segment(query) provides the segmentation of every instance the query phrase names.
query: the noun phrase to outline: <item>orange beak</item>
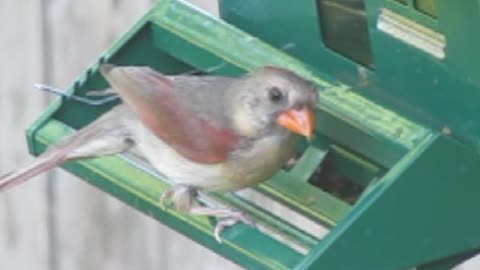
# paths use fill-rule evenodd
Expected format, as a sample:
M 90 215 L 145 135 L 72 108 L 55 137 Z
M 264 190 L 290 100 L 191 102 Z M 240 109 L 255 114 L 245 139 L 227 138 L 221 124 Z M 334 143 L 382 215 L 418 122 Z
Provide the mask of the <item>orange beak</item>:
M 312 136 L 313 132 L 314 124 L 314 114 L 312 108 L 304 107 L 299 110 L 291 109 L 281 113 L 276 120 L 277 124 L 284 127 L 293 132 L 304 136 L 310 140 Z

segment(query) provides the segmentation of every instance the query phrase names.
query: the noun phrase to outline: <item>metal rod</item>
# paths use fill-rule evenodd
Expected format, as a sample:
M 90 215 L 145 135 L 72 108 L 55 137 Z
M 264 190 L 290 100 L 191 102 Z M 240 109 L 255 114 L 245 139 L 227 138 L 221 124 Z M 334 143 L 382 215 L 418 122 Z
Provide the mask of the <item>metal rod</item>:
M 53 87 L 43 84 L 35 84 L 34 87 L 40 90 L 58 95 L 64 97 L 68 99 L 72 99 L 89 105 L 98 106 L 111 102 L 120 98 L 118 95 L 113 94 L 100 99 L 95 99 L 95 100 L 87 98 L 74 95 L 69 95 L 65 90 Z

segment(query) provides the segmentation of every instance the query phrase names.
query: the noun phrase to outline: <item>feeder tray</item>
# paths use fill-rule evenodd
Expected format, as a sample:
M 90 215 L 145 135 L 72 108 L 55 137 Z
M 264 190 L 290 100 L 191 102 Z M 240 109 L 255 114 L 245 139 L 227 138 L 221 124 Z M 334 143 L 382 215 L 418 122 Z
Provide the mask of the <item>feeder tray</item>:
M 457 33 L 459 13 L 463 22 L 479 22 L 478 1 L 465 1 L 462 5 L 441 1 L 435 7 L 418 1 L 373 1 L 365 4 L 361 1 L 300 1 L 294 5 L 287 0 L 270 1 L 262 0 L 220 1 L 222 17 L 231 24 L 216 19 L 180 1 L 164 0 L 155 6 L 68 88 L 68 95 L 83 96 L 90 90 L 107 88 L 107 84 L 98 71 L 100 64 L 109 62 L 118 65 L 146 65 L 167 74 L 209 74 L 237 76 L 266 65 L 280 66 L 292 70 L 317 85 L 319 96 L 313 140 L 299 147 L 299 159 L 292 167 L 281 170 L 270 180 L 253 189 L 232 194 L 202 194 L 204 202 L 232 205 L 252 215 L 260 225 L 260 231 L 240 223 L 222 232 L 223 244 L 217 243 L 213 236 L 214 223 L 209 218 L 187 215 L 159 208 L 158 197 L 169 185 L 151 167 L 132 153 L 66 163 L 63 167 L 77 176 L 247 269 L 383 269 L 446 269 L 471 255 L 480 245 L 480 218 L 475 214 L 480 201 L 480 159 L 472 143 L 479 140 L 478 110 L 479 80 L 478 72 L 461 65 L 470 59 L 457 51 L 459 42 L 467 47 L 479 45 L 479 35 L 473 36 L 478 43 L 464 41 L 464 33 Z M 67 97 L 56 99 L 27 131 L 30 152 L 37 156 L 48 146 L 87 124 L 112 107 L 115 103 L 93 106 Z M 305 222 L 295 223 L 263 207 L 259 200 L 267 200 Z M 455 137 L 440 131 L 447 122 Z M 323 234 L 310 229 L 319 226 L 326 229 Z M 421 44 L 417 40 L 426 36 L 433 38 Z M 447 22 L 443 34 L 440 22 Z M 442 106 L 448 98 L 449 110 Z M 336 31 L 332 21 L 338 22 Z M 398 32 L 403 29 L 408 37 Z

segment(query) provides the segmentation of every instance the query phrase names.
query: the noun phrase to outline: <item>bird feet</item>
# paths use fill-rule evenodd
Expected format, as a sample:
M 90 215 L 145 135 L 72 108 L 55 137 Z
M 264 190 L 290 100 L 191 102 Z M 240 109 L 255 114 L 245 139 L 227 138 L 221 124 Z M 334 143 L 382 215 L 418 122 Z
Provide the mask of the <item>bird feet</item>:
M 180 212 L 190 212 L 190 210 L 195 204 L 195 197 L 198 195 L 195 189 L 191 187 L 183 185 L 175 185 L 163 192 L 160 197 L 159 202 L 161 208 L 165 210 L 166 206 L 174 205 L 175 209 Z
M 212 207 L 200 205 L 195 201 L 195 196 L 197 195 L 196 190 L 191 187 L 178 185 L 172 187 L 164 192 L 161 196 L 159 202 L 163 210 L 167 202 L 170 201 L 174 204 L 176 210 L 180 212 L 190 213 L 196 215 L 216 217 L 218 220 L 214 230 L 214 235 L 217 242 L 222 243 L 222 240 L 220 236 L 223 230 L 236 224 L 242 222 L 255 228 L 256 228 L 255 221 L 247 214 L 241 211 L 234 209 L 216 207 Z
M 216 217 L 219 219 L 215 227 L 214 231 L 214 235 L 217 242 L 222 243 L 221 237 L 220 236 L 223 230 L 236 224 L 239 222 L 242 222 L 255 228 L 256 228 L 255 221 L 247 214 L 239 210 L 235 209 L 223 208 L 219 208 L 203 206 L 193 206 L 189 212 L 193 214 L 200 215 Z
M 214 230 L 214 236 L 217 242 L 221 244 L 222 242 L 221 236 L 220 236 L 224 229 L 232 226 L 238 223 L 238 222 L 242 222 L 254 228 L 256 228 L 256 224 L 254 220 L 248 215 L 243 212 L 236 210 L 232 210 L 232 216 L 224 218 L 218 220 Z

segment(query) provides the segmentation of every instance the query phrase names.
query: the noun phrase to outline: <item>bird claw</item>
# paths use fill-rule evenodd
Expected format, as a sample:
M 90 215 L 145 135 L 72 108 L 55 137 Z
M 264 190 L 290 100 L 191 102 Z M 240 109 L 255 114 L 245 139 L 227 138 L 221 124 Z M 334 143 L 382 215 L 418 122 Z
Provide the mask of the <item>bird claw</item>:
M 159 204 L 162 210 L 166 210 L 166 208 L 167 202 L 171 200 L 173 195 L 174 195 L 174 190 L 172 189 L 166 189 L 161 195 L 159 200 Z
M 163 211 L 168 207 L 174 206 L 177 211 L 184 212 L 188 212 L 192 207 L 194 203 L 193 201 L 196 191 L 192 188 L 188 186 L 181 185 L 177 185 L 169 188 L 162 193 L 159 199 L 159 204 Z
M 257 228 L 255 221 L 247 214 L 236 209 L 223 208 L 219 208 L 197 205 L 194 202 L 194 191 L 191 187 L 178 185 L 165 190 L 161 195 L 159 199 L 159 205 L 164 210 L 173 203 L 177 211 L 198 215 L 217 217 L 218 220 L 214 230 L 214 235 L 217 242 L 221 244 L 222 243 L 221 234 L 225 228 L 231 227 L 239 222 L 242 222 L 254 228 Z
M 221 236 L 220 236 L 224 229 L 232 226 L 238 223 L 238 222 L 242 222 L 254 228 L 257 228 L 255 221 L 248 215 L 240 211 L 235 211 L 232 215 L 226 218 L 219 220 L 216 225 L 214 231 L 214 236 L 216 240 L 219 244 L 223 243 Z

